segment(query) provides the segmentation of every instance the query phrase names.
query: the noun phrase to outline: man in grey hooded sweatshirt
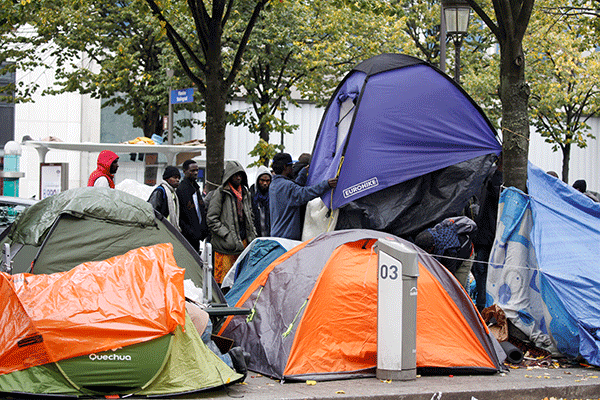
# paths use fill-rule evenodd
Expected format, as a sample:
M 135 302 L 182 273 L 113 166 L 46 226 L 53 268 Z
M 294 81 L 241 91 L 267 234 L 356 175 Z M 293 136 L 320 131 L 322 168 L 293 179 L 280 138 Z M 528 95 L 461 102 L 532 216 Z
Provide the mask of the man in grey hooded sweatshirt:
M 214 275 L 217 283 L 221 284 L 223 279 L 239 255 L 251 241 L 256 238 L 252 213 L 251 201 L 248 188 L 248 182 L 246 172 L 238 161 L 226 161 L 222 184 L 214 192 L 209 202 L 207 214 L 207 221 L 211 236 L 211 242 L 214 253 Z

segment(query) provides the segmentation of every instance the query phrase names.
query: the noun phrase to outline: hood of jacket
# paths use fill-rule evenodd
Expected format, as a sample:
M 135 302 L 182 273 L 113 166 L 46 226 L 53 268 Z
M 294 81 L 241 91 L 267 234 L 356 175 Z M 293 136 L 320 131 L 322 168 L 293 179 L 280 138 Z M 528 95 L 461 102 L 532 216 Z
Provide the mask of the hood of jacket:
M 241 172 L 242 174 L 242 181 L 241 185 L 248 188 L 248 182 L 247 175 L 244 169 L 241 164 L 237 161 L 226 161 L 223 175 L 222 186 L 225 187 L 228 180 L 236 173 Z
M 111 176 L 110 171 L 110 167 L 113 161 L 119 158 L 117 154 L 109 150 L 103 150 L 99 154 L 97 162 L 97 169 Z
M 261 176 L 267 174 L 265 175 L 269 175 L 272 179 L 272 175 L 270 171 L 266 166 L 262 165 L 258 168 L 256 175 L 256 179 L 255 183 L 257 188 L 258 186 L 258 181 Z

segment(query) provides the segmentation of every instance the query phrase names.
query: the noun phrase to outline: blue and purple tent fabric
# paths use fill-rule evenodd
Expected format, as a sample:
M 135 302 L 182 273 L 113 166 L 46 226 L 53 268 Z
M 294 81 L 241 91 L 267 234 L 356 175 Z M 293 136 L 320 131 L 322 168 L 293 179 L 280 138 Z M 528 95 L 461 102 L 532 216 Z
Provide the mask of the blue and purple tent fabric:
M 339 172 L 338 187 L 321 198 L 330 209 L 338 209 L 367 196 L 408 181 L 472 160 L 500 154 L 501 148 L 491 124 L 482 111 L 466 93 L 452 80 L 436 68 L 421 60 L 403 54 L 382 54 L 358 64 L 341 82 L 331 99 L 323 117 L 314 148 L 309 173 L 309 185 L 335 176 Z M 463 203 L 454 207 L 463 207 L 475 188 L 479 188 L 492 164 L 483 162 L 472 168 L 482 175 L 474 180 L 471 171 L 456 177 L 471 192 L 462 197 Z M 441 185 L 437 181 L 429 189 L 433 191 L 449 182 L 445 181 Z M 386 228 L 381 226 L 361 226 L 373 229 Z M 456 197 L 456 184 L 450 191 Z M 435 213 L 435 218 L 442 219 L 442 215 Z M 458 210 L 446 210 L 449 215 Z M 383 219 L 398 217 L 391 214 Z
M 487 284 L 488 304 L 498 304 L 505 312 L 508 318 L 537 345 L 573 357 L 581 355 L 591 364 L 600 365 L 600 257 L 600 205 L 568 185 L 530 164 L 528 170 L 528 195 L 511 187 L 502 192 L 499 207 L 499 218 L 494 246 L 490 259 Z

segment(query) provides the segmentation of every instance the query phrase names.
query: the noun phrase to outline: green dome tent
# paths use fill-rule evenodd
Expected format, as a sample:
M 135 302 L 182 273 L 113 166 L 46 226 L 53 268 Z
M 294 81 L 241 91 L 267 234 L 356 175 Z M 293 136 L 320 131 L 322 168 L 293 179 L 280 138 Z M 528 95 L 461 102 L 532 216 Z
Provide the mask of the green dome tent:
M 202 262 L 197 253 L 180 233 L 165 219 L 159 214 L 155 212 L 150 204 L 130 194 L 114 189 L 86 187 L 69 190 L 47 198 L 39 202 L 22 212 L 10 228 L 4 231 L 0 237 L 0 245 L 9 244 L 13 265 L 13 273 L 26 272 L 36 274 L 44 274 L 66 271 L 84 262 L 102 260 L 125 253 L 135 248 L 162 243 L 171 243 L 178 266 L 186 270 L 186 279 L 191 279 L 197 287 L 203 287 Z M 226 304 L 225 299 L 217 284 L 213 282 L 212 304 Z

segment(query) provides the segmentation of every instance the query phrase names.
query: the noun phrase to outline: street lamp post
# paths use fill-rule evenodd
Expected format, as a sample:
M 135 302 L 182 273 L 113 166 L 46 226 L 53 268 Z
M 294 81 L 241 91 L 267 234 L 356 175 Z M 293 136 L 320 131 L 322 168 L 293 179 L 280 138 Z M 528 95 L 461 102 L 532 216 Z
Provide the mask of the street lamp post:
M 167 142 L 169 145 L 173 145 L 173 106 L 171 100 L 171 94 L 172 88 L 169 84 L 168 91 L 168 97 L 169 101 L 168 110 L 168 126 L 167 130 L 168 134 L 167 138 Z M 168 68 L 166 71 L 167 78 L 171 79 L 174 75 L 174 70 Z
M 442 72 L 446 72 L 445 66 L 446 62 L 446 24 L 445 20 L 443 2 L 440 5 L 440 60 L 439 67 Z
M 460 83 L 460 50 L 462 43 L 462 38 L 468 31 L 469 18 L 471 9 L 467 1 L 468 0 L 441 0 L 442 6 L 442 13 L 445 24 L 442 24 L 443 35 L 439 36 L 445 40 L 446 34 L 454 36 L 455 58 L 455 65 L 454 78 L 457 83 Z M 441 61 L 439 65 L 443 65 Z

